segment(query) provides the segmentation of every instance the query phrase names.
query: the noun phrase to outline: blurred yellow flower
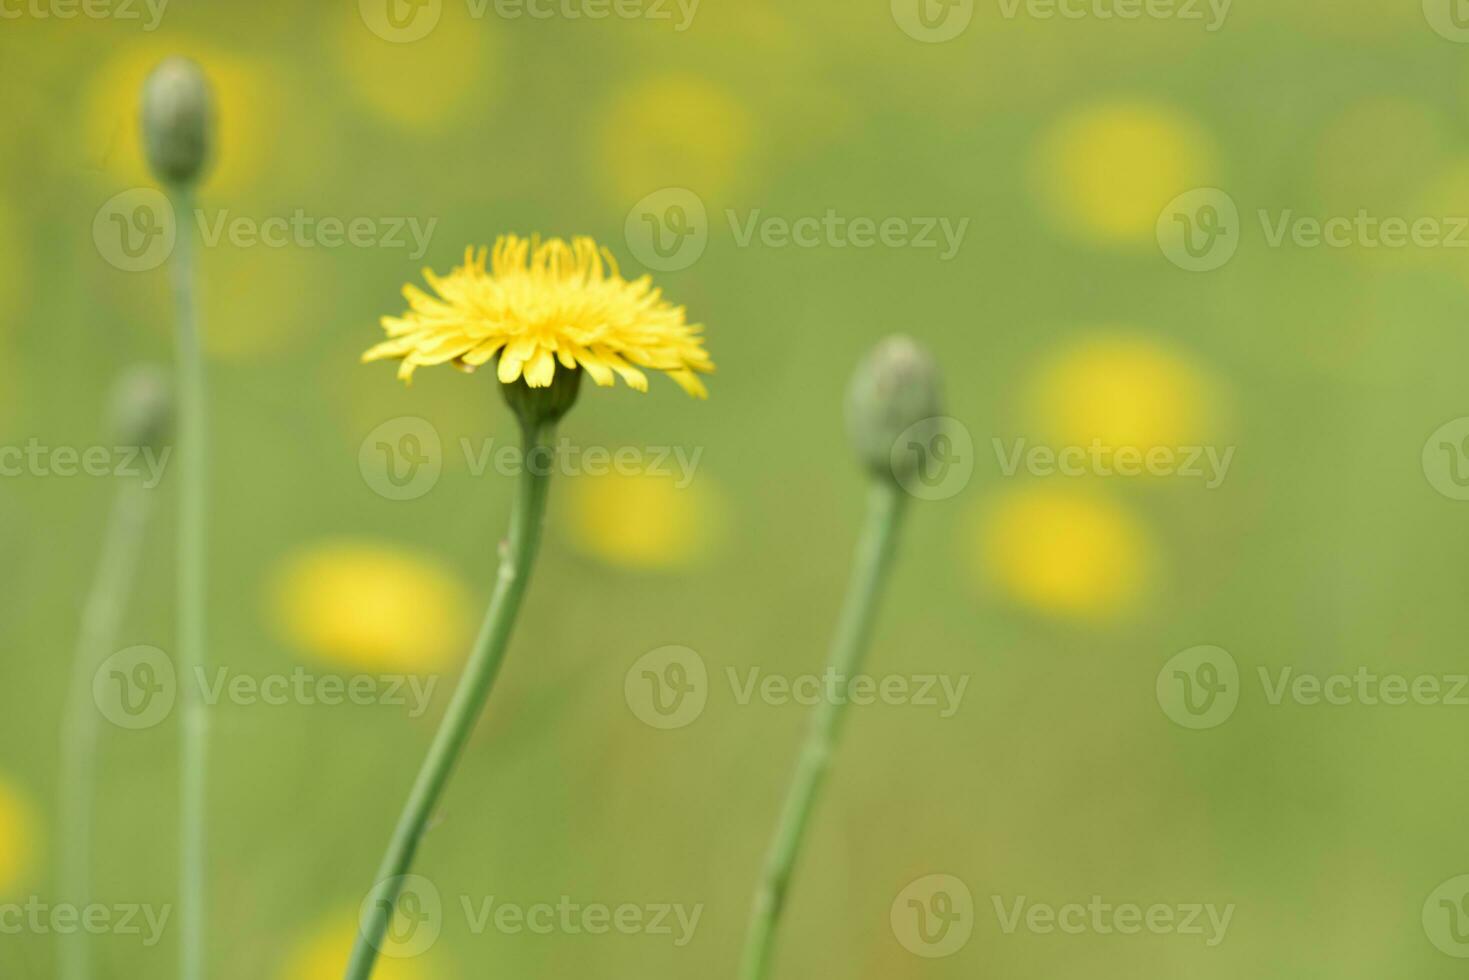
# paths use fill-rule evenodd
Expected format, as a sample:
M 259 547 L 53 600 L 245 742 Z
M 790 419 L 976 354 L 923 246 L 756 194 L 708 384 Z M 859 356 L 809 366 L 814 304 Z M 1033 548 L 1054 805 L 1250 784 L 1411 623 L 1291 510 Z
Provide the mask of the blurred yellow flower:
M 142 39 L 116 47 L 116 55 L 97 69 L 88 82 L 82 104 L 82 152 L 87 165 L 129 186 L 153 186 L 142 151 L 138 115 L 138 102 L 143 80 L 168 55 L 184 55 L 198 62 L 207 74 L 216 100 L 217 124 L 211 161 L 203 176 L 203 186 L 208 190 L 231 191 L 247 186 L 261 174 L 265 160 L 270 159 L 279 127 L 269 120 L 270 109 L 282 101 L 273 68 L 190 38 L 159 40 L 145 34 Z
M 1089 336 L 1060 349 L 1040 365 L 1028 383 L 1027 414 L 1039 431 L 1059 445 L 1089 447 L 1097 440 L 1106 448 L 1134 447 L 1144 452 L 1154 447 L 1175 448 L 1205 444 L 1215 426 L 1218 400 L 1217 387 L 1204 370 L 1186 356 L 1152 340 L 1120 331 L 1108 331 Z
M 1214 167 L 1210 137 L 1194 120 L 1167 106 L 1141 102 L 1108 102 L 1076 110 L 1056 121 L 1040 140 L 1033 163 L 1032 178 L 1041 203 L 1061 229 L 1098 244 L 1134 244 L 1152 242 L 1159 213 L 1177 194 L 1212 183 Z
M 624 209 L 651 192 L 666 187 L 686 187 L 707 200 L 725 200 L 737 179 L 747 171 L 755 137 L 753 118 L 745 106 L 732 95 L 700 77 L 684 74 L 671 74 L 643 80 L 617 93 L 604 113 L 594 157 L 609 180 L 615 203 Z
M 343 910 L 311 935 L 302 940 L 290 953 L 280 974 L 280 980 L 340 980 L 345 974 L 357 930 L 353 910 Z M 446 975 L 441 963 L 435 962 L 430 969 L 430 954 L 408 957 L 394 957 L 391 953 L 393 941 L 390 935 L 384 938 L 384 955 L 378 958 L 373 974 L 374 980 L 442 980 Z
M 237 247 L 227 244 L 201 250 L 201 273 L 208 287 L 202 291 L 204 346 L 212 357 L 235 362 L 255 361 L 281 353 L 311 336 L 327 315 L 322 300 L 330 295 L 329 284 L 337 268 L 319 248 Z M 291 298 L 289 303 L 281 304 L 271 316 L 259 316 L 258 303 L 265 297 Z
M 359 669 L 413 669 L 442 667 L 461 651 L 472 627 L 470 598 L 460 580 L 435 559 L 377 542 L 345 539 L 319 542 L 284 558 L 272 573 L 268 593 L 271 614 L 278 631 L 292 645 L 323 661 Z
M 702 475 L 682 487 L 677 476 L 611 472 L 596 476 L 581 474 L 569 480 L 568 518 L 571 543 L 575 548 L 610 565 L 647 570 L 687 567 L 708 556 L 724 536 L 726 508 L 722 494 Z
M 336 17 L 340 27 L 336 46 L 341 68 L 353 94 L 365 105 L 386 119 L 411 129 L 432 128 L 462 118 L 463 105 L 472 99 L 475 113 L 483 117 L 491 94 L 488 76 L 493 57 L 492 18 L 471 19 L 464 3 L 443 3 L 439 8 L 439 21 L 427 34 L 409 43 L 395 43 L 378 36 L 356 16 Z
M 30 871 L 37 863 L 37 822 L 32 806 L 17 787 L 0 778 L 0 894 L 10 894 L 23 884 Z
M 399 377 L 409 381 L 416 367 L 450 362 L 471 371 L 498 357 L 496 372 L 501 384 L 512 384 L 522 377 L 531 388 L 550 387 L 558 362 L 563 370 L 583 369 L 600 387 L 614 385 L 614 373 L 637 391 L 647 391 L 647 378 L 638 367 L 661 370 L 692 396 L 703 397 L 708 393 L 694 372 L 711 372 L 714 366 L 703 346 L 700 326 L 687 324 L 684 308 L 666 302 L 647 274 L 631 282 L 622 278 L 612 254 L 588 238 L 538 240 L 509 235 L 496 241 L 491 269 L 486 270 L 487 249 L 466 249 L 464 263 L 442 278 L 427 269 L 423 271 L 437 298 L 409 284 L 402 292 L 412 308 L 402 317 L 383 317 L 382 324 L 390 338 L 364 353 L 362 360 L 399 359 Z
M 1059 616 L 1104 619 L 1127 613 L 1136 606 L 1149 582 L 1154 561 L 1153 548 L 1145 531 L 1126 510 L 1104 497 L 1077 490 L 1034 487 L 1012 492 L 984 505 L 975 524 L 982 578 L 1015 600 L 1038 611 Z

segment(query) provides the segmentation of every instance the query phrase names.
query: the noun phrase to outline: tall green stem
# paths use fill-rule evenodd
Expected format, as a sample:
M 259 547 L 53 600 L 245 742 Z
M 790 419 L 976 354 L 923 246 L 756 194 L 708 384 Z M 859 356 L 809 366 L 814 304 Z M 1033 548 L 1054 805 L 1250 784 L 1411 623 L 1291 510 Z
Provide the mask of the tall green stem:
M 551 467 L 553 424 L 522 424 L 523 463 L 510 520 L 508 541 L 502 545 L 498 573 L 487 612 L 459 684 L 419 772 L 379 868 L 346 974 L 347 980 L 365 980 L 369 977 L 407 874 L 427 824 L 497 677 L 538 549 L 544 517 Z
M 182 480 L 180 491 L 177 564 L 177 635 L 181 714 L 180 737 L 180 885 L 179 889 L 180 977 L 184 980 L 202 980 L 205 975 L 207 760 L 208 716 L 199 685 L 206 659 L 206 566 L 207 422 L 206 384 L 196 304 L 193 196 L 189 189 L 175 187 L 171 197 L 178 226 L 171 270 L 176 307 L 176 335 L 178 366 L 178 451 Z
M 872 486 L 865 525 L 856 554 L 854 568 L 827 663 L 842 685 L 841 693 L 818 704 L 777 827 L 754 904 L 740 972 L 741 980 L 762 980 L 768 973 L 776 936 L 797 857 L 837 742 L 848 687 L 860 668 L 867 649 L 876 607 L 891 562 L 905 495 L 895 483 L 878 479 Z
M 135 574 L 148 507 L 148 492 L 137 479 L 126 479 L 118 487 L 104 535 L 95 578 L 82 611 L 70 693 L 62 728 L 60 815 L 63 845 L 60 855 L 63 898 L 80 909 L 91 903 L 92 815 L 95 793 L 97 732 L 99 712 L 93 698 L 93 676 L 116 644 L 118 629 Z M 89 980 L 92 972 L 89 938 L 83 929 L 69 935 L 59 933 L 60 980 Z

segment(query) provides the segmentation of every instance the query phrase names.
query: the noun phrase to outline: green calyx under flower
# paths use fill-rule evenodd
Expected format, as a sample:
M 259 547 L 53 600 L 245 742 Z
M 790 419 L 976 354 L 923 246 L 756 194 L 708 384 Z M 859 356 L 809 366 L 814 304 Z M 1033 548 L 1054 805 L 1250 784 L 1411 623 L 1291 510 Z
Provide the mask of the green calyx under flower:
M 512 382 L 499 384 L 502 395 L 523 425 L 530 427 L 556 423 L 569 411 L 577 399 L 583 371 L 575 368 L 569 370 L 564 368 L 556 372 L 547 386 L 531 387 L 523 376 Z

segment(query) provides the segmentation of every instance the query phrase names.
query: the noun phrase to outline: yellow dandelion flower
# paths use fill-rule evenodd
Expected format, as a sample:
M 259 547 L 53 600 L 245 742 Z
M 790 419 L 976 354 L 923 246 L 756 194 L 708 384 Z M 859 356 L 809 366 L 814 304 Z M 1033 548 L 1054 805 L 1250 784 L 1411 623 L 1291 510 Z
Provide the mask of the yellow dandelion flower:
M 1040 200 L 1060 227 L 1098 244 L 1136 244 L 1153 241 L 1159 212 L 1179 193 L 1212 183 L 1214 169 L 1210 138 L 1191 118 L 1166 106 L 1122 101 L 1092 106 L 1064 116 L 1048 132 L 1039 145 L 1033 177 Z
M 339 980 L 345 973 L 357 930 L 351 910 L 343 910 L 313 934 L 306 937 L 293 949 L 280 973 L 281 980 Z M 394 941 L 390 933 L 383 941 L 387 954 L 380 961 L 373 975 L 378 980 L 431 980 L 447 975 L 441 970 L 431 970 L 426 961 L 428 957 L 396 957 L 391 955 Z
M 1109 449 L 1132 448 L 1145 453 L 1152 448 L 1203 444 L 1209 438 L 1216 414 L 1217 386 L 1206 372 L 1185 355 L 1148 338 L 1118 330 L 1096 334 L 1062 348 L 1041 364 L 1029 385 L 1027 396 L 1029 415 L 1048 437 L 1064 444 L 1086 447 L 1096 442 Z
M 337 540 L 314 545 L 285 558 L 272 575 L 267 597 L 277 630 L 291 645 L 324 661 L 364 669 L 440 668 L 456 655 L 472 628 L 469 596 L 457 577 L 433 559 L 371 541 Z
M 1153 550 L 1146 532 L 1125 509 L 1101 496 L 1071 489 L 1028 488 L 989 502 L 976 521 L 980 570 L 984 578 L 1015 600 L 1044 613 L 1061 616 L 1102 619 L 1124 614 L 1136 606 L 1152 574 Z
M 631 281 L 622 278 L 612 254 L 588 238 L 538 240 L 509 235 L 498 238 L 487 270 L 487 249 L 466 249 L 464 263 L 442 278 L 426 268 L 422 274 L 438 295 L 431 296 L 411 284 L 403 287 L 410 309 L 401 317 L 383 317 L 382 324 L 390 338 L 367 351 L 362 360 L 399 359 L 399 376 L 407 382 L 418 366 L 451 363 L 469 372 L 498 357 L 497 380 L 508 385 L 523 377 L 530 388 L 550 387 L 558 365 L 569 372 L 581 367 L 598 386 L 612 386 L 615 374 L 636 390 L 647 391 L 647 378 L 639 368 L 662 370 L 692 396 L 706 397 L 706 390 L 694 372 L 711 372 L 714 366 L 703 346 L 700 326 L 687 324 L 684 308 L 669 304 L 647 275 Z
M 724 531 L 725 501 L 704 477 L 682 488 L 675 477 L 644 474 L 609 473 L 597 476 L 580 475 L 570 482 L 568 505 L 570 543 L 582 552 L 608 564 L 633 569 L 651 570 L 687 567 L 708 555 Z
M 622 209 L 654 190 L 666 187 L 687 187 L 706 199 L 722 200 L 750 172 L 759 130 L 750 110 L 728 90 L 694 74 L 670 73 L 640 80 L 615 93 L 604 108 L 594 147 L 602 175 L 614 200 Z
M 31 868 L 35 865 L 36 831 L 37 822 L 31 805 L 17 788 L 0 779 L 0 894 L 12 893 L 23 883 Z

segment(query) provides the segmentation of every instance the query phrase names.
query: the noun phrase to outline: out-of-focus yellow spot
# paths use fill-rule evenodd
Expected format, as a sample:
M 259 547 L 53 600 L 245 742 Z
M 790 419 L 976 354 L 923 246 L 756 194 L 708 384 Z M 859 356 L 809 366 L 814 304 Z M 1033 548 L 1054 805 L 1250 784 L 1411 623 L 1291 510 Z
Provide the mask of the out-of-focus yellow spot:
M 977 533 L 982 577 L 1014 600 L 1043 613 L 1060 616 L 1103 619 L 1125 614 L 1135 608 L 1149 582 L 1154 561 L 1153 549 L 1145 531 L 1126 510 L 1108 499 L 1084 491 L 1035 487 L 1013 492 L 987 504 L 978 516 Z
M 251 361 L 277 354 L 309 335 L 310 331 L 324 322 L 323 298 L 331 294 L 323 285 L 331 280 L 333 267 L 323 246 L 274 248 L 260 243 L 244 248 L 225 245 L 202 249 L 201 266 L 205 287 L 202 292 L 204 345 L 211 355 L 225 360 Z M 281 298 L 270 315 L 261 315 L 259 305 L 263 299 Z M 205 209 L 203 220 L 207 223 L 218 219 L 218 213 Z
M 723 537 L 726 511 L 724 498 L 702 473 L 683 486 L 682 475 L 629 474 L 612 472 L 596 476 L 580 474 L 569 479 L 568 504 L 571 543 L 579 550 L 609 564 L 636 569 L 669 569 L 691 566 L 718 546 Z
M 233 191 L 248 186 L 261 174 L 264 162 L 274 153 L 274 134 L 280 129 L 268 120 L 283 102 L 271 66 L 251 61 L 197 40 L 172 38 L 165 42 L 146 38 L 117 47 L 115 56 L 101 65 L 89 79 L 82 102 L 82 152 L 86 166 L 130 186 L 153 185 L 142 148 L 138 118 L 141 87 L 148 74 L 168 55 L 183 55 L 198 61 L 208 77 L 214 94 L 216 118 L 213 150 L 201 184 L 206 190 Z
M 345 974 L 357 931 L 353 911 L 344 910 L 329 922 L 299 942 L 289 954 L 280 975 L 280 980 L 340 980 Z M 372 975 L 378 980 L 442 980 L 447 976 L 440 961 L 436 961 L 430 966 L 430 954 L 409 957 L 393 956 L 394 941 L 390 933 L 384 940 L 382 952 Z
M 1169 201 L 1184 191 L 1211 184 L 1215 170 L 1209 135 L 1189 117 L 1168 106 L 1137 102 L 1110 102 L 1079 109 L 1059 119 L 1041 139 L 1033 165 L 1033 181 L 1041 203 L 1061 229 L 1098 244 L 1135 244 L 1153 241 L 1158 216 Z
M 1177 448 L 1205 444 L 1215 425 L 1217 386 L 1205 371 L 1185 355 L 1143 337 L 1118 332 L 1094 335 L 1061 349 L 1041 365 L 1028 385 L 1027 412 L 1041 435 L 1059 445 L 1089 448 L 1096 442 L 1108 449 L 1132 447 L 1145 452 L 1155 447 Z
M 23 884 L 29 872 L 37 863 L 37 821 L 31 805 L 18 788 L 0 778 L 0 894 L 11 894 Z
M 462 117 L 461 110 L 470 101 L 477 119 L 485 116 L 492 87 L 487 83 L 494 51 L 489 18 L 472 19 L 464 3 L 443 3 L 438 24 L 424 36 L 410 43 L 393 43 L 376 35 L 356 16 L 340 17 L 337 48 L 342 71 L 354 95 L 366 106 L 390 121 L 408 128 L 431 128 Z
M 1403 210 L 1420 188 L 1443 165 L 1446 130 L 1438 114 L 1427 105 L 1386 97 L 1362 100 L 1347 107 L 1326 126 L 1316 147 L 1316 172 L 1322 219 L 1339 216 L 1353 218 L 1364 208 L 1375 218 L 1413 218 Z
M 601 124 L 595 158 L 602 162 L 616 203 L 626 208 L 653 191 L 667 187 L 686 187 L 701 196 L 708 206 L 725 199 L 739 176 L 745 172 L 753 147 L 754 127 L 750 113 L 734 96 L 704 79 L 688 74 L 671 74 L 643 80 L 615 94 Z
M 442 667 L 461 651 L 471 628 L 469 595 L 458 579 L 436 560 L 389 545 L 363 540 L 337 540 L 318 543 L 286 557 L 271 575 L 268 598 L 273 619 L 281 635 L 295 647 L 323 661 L 361 669 L 413 669 Z

